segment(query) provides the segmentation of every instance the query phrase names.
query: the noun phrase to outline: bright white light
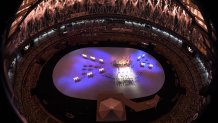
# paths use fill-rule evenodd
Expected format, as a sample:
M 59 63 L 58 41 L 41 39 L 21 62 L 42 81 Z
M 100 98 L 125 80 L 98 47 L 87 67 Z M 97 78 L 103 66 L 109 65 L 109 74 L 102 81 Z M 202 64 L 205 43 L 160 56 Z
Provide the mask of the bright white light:
M 36 37 L 34 40 L 34 43 L 39 41 L 38 37 L 37 39 Z
M 117 74 L 118 80 L 131 80 L 129 79 L 133 80 L 131 79 L 135 80 L 135 76 L 133 70 L 129 67 L 121 67 L 123 68 L 118 68 L 117 70 Z
M 176 41 L 174 42 L 178 43 L 178 45 L 181 45 L 182 44 L 182 40 L 177 38 L 177 37 L 174 36 L 169 33 L 164 31 L 152 26 L 152 29 L 158 32 L 159 33 L 161 33 L 165 35 L 170 37 L 170 38 L 174 40 L 172 41 Z
M 89 77 L 93 77 L 94 76 L 92 72 L 88 72 L 87 75 Z
M 140 64 L 141 67 L 144 67 L 145 65 L 144 61 L 143 63 L 142 61 Z
M 145 56 L 145 54 L 143 54 L 142 57 L 143 59 Z
M 12 64 L 13 66 L 16 62 L 16 58 L 14 58 L 13 62 L 12 60 Z
M 42 37 L 44 37 L 48 34 L 46 33 L 42 34 Z
M 82 54 L 82 55 L 83 58 L 87 58 L 87 55 L 86 54 Z
M 96 58 L 92 56 L 90 56 L 90 59 L 94 61 L 96 60 Z
M 104 60 L 103 59 L 99 59 L 99 60 L 100 63 L 104 63 Z
M 55 32 L 52 28 L 51 30 L 46 33 L 49 35 Z
M 207 76 L 204 78 L 208 80 L 209 73 L 208 72 L 208 71 L 205 66 L 202 60 L 198 57 L 196 57 L 196 61 L 197 60 L 199 65 L 201 66 L 199 66 L 202 70 L 203 68 L 203 73 Z M 210 82 L 209 80 L 208 82 Z
M 116 85 L 120 86 L 124 86 L 135 85 L 135 81 L 136 77 L 132 69 L 130 68 L 132 67 L 122 67 L 117 69 L 116 78 Z
M 30 46 L 31 45 L 26 45 L 24 48 L 24 50 L 28 50 Z
M 100 68 L 99 71 L 100 73 L 104 73 L 105 69 L 104 68 Z
M 79 82 L 80 80 L 81 79 L 77 76 L 78 77 L 74 77 L 73 79 L 75 82 Z
M 137 59 L 138 60 L 142 59 L 141 58 L 140 55 Z
M 66 27 L 64 25 L 60 27 L 60 29 L 64 29 Z
M 186 48 L 188 49 L 188 51 L 192 53 L 193 51 L 190 47 Z
M 143 45 L 150 45 L 148 43 L 142 42 Z
M 150 69 L 154 68 L 153 67 L 153 64 L 149 64 L 148 67 Z
M 63 34 L 69 33 L 68 32 L 68 31 L 64 31 Z
M 133 23 L 131 22 L 125 21 L 125 24 L 131 25 Z

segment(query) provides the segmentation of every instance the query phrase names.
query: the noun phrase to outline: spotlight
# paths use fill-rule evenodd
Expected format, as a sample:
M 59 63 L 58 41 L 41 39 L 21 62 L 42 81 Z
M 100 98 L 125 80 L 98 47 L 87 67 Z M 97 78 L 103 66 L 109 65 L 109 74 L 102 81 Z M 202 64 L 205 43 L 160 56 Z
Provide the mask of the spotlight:
M 74 77 L 73 79 L 75 82 L 79 82 L 81 79 L 78 77 Z
M 144 67 L 145 65 L 144 61 L 143 63 L 142 61 L 140 64 L 141 67 Z
M 99 59 L 99 60 L 100 63 L 104 63 L 104 60 L 103 59 Z
M 104 73 L 105 71 L 105 69 L 104 68 L 100 68 L 99 71 L 100 73 Z
M 191 47 L 188 46 L 187 48 L 190 53 L 193 53 L 193 49 L 192 51 Z
M 86 59 L 87 59 L 87 55 L 86 54 L 82 54 L 82 57 Z
M 96 60 L 96 58 L 92 56 L 90 56 L 90 59 L 94 61 Z
M 153 67 L 153 64 L 149 64 L 148 67 L 150 69 L 154 68 Z
M 88 72 L 87 75 L 89 77 L 93 77 L 94 76 L 92 72 Z
M 145 54 L 143 54 L 142 57 L 143 59 L 145 56 Z
M 143 45 L 150 45 L 148 43 L 142 42 Z
M 67 34 L 68 32 L 69 31 L 64 31 L 63 34 Z

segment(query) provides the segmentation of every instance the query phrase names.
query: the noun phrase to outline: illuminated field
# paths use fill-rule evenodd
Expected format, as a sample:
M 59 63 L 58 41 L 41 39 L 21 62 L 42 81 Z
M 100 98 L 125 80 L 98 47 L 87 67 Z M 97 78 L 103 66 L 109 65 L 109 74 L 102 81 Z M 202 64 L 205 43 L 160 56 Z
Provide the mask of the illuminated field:
M 130 48 L 123 48 L 101 47 L 93 47 L 89 48 L 84 48 L 73 51 L 67 54 L 60 59 L 56 65 L 53 71 L 53 81 L 56 88 L 62 93 L 67 96 L 72 97 L 84 99 L 96 100 L 99 93 L 112 92 L 123 93 L 126 97 L 131 99 L 136 98 L 144 97 L 152 95 L 156 93 L 160 90 L 163 85 L 165 80 L 165 76 L 164 71 L 160 63 L 152 56 L 145 52 L 141 50 Z

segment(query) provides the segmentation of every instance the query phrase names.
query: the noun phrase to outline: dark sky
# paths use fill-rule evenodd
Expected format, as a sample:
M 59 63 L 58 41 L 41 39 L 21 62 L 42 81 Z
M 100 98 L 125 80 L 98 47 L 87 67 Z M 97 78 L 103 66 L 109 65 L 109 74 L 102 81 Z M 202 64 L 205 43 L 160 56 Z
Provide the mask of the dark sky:
M 10 21 L 13 17 L 15 12 L 16 11 L 21 0 L 1 0 L 0 9 L 1 7 L 0 16 L 0 49 L 2 49 L 2 37 L 3 31 L 8 25 Z M 210 91 L 210 92 L 212 96 L 212 102 L 209 106 L 207 112 L 206 110 L 205 114 L 201 120 L 200 123 L 204 123 L 209 121 L 215 120 L 216 123 L 218 120 L 218 109 L 217 107 L 218 103 L 217 99 L 218 95 L 217 86 L 217 79 L 216 82 L 211 89 L 213 91 Z M 8 123 L 17 123 L 16 117 L 12 111 L 9 105 L 6 97 L 4 94 L 2 83 L 0 81 L 0 120 L 3 121 L 2 119 L 6 120 L 7 122 Z M 218 17 L 217 10 L 218 12 L 218 7 L 216 3 L 218 1 L 214 0 L 193 0 L 196 1 L 205 11 L 205 15 L 212 20 L 216 29 L 217 31 L 218 29 Z M 1 75 L 2 73 L 2 66 L 1 68 Z M 0 76 L 0 78 L 2 82 L 2 78 Z
M 211 103 L 208 107 L 208 108 L 204 114 L 202 118 L 199 122 L 201 123 L 212 122 L 218 122 L 218 69 L 216 72 L 215 84 L 214 82 L 213 85 L 210 89 L 211 90 L 210 93 L 212 98 L 211 99 Z M 217 10 L 218 12 L 218 7 L 216 3 L 218 1 L 212 0 L 194 0 L 196 1 L 200 1 L 202 2 L 198 4 L 203 8 L 205 8 L 205 15 L 212 20 L 213 23 L 217 31 L 218 29 L 218 17 Z M 217 47 L 218 45 L 218 44 L 213 44 Z
M 2 51 L 1 52 L 0 57 L 1 62 L 0 65 L 0 84 L 0 120 L 1 120 L 0 122 L 11 123 L 19 123 L 20 121 L 18 119 L 10 106 L 8 101 L 7 100 L 2 83 L 3 80 L 2 75 L 2 55 L 1 57 Z M 11 19 L 13 18 L 14 14 L 16 11 L 21 0 L 2 0 L 0 6 L 1 9 L 0 14 L 0 51 L 1 49 L 2 50 L 2 40 L 3 30 L 8 26 Z

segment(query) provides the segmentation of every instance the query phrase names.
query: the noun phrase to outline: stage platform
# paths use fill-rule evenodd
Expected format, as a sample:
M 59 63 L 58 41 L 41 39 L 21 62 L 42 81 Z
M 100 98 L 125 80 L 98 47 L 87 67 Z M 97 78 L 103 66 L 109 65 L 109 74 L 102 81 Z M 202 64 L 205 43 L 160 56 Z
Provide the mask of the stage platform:
M 92 100 L 97 100 L 97 96 L 102 93 L 106 93 L 110 92 L 121 93 L 129 99 L 132 99 L 144 97 L 152 95 L 158 92 L 162 87 L 164 83 L 165 79 L 165 74 L 163 69 L 160 63 L 152 56 L 144 51 L 132 48 L 112 47 L 91 47 L 89 48 L 83 48 L 72 51 L 67 54 L 60 59 L 55 66 L 53 70 L 52 76 L 53 82 L 56 88 L 63 94 L 67 96 L 76 98 Z

